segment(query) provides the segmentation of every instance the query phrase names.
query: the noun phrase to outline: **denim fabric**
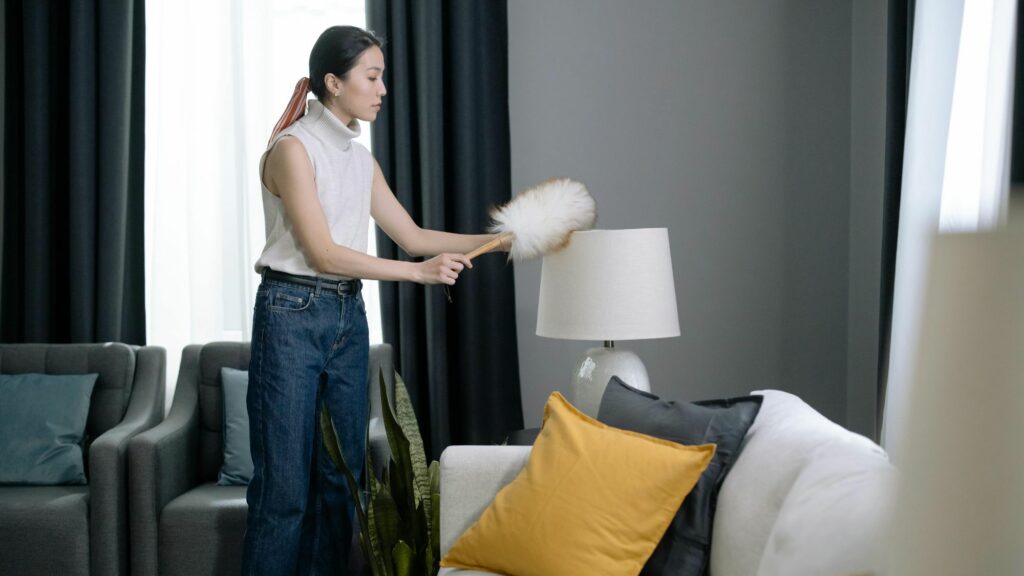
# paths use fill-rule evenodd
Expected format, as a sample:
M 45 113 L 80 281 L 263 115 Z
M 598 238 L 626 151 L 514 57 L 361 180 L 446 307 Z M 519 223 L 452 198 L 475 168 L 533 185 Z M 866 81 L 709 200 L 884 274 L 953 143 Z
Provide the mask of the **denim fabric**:
M 318 408 L 323 400 L 328 406 L 348 465 L 358 479 L 363 469 L 367 411 L 368 331 L 362 294 L 340 295 L 335 291 L 264 279 L 256 296 L 247 401 L 254 472 L 246 495 L 249 507 L 243 562 L 243 575 L 343 575 L 347 564 L 354 519 L 354 507 L 344 475 L 334 467 L 322 442 L 318 424 Z

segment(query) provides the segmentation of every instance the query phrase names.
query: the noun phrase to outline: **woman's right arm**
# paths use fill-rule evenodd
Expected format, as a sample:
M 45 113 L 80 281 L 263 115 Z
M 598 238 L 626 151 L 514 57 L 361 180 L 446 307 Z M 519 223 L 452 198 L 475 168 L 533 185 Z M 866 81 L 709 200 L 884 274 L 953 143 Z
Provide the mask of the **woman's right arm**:
M 336 244 L 333 240 L 316 191 L 312 167 L 303 145 L 296 138 L 283 138 L 271 149 L 264 166 L 264 180 L 269 190 L 281 199 L 286 214 L 310 265 L 317 272 L 353 278 L 398 281 L 413 281 L 425 284 L 454 284 L 463 268 L 472 264 L 461 254 L 442 254 L 423 262 L 406 262 L 379 258 Z

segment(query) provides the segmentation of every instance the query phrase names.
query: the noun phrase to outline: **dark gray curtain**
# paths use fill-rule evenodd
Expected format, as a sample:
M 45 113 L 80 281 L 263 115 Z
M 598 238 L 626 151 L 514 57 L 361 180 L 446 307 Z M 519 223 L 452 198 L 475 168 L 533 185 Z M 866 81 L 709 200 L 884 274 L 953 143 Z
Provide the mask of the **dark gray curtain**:
M 389 93 L 372 131 L 374 153 L 399 200 L 422 227 L 460 233 L 482 233 L 488 222 L 488 208 L 511 198 L 507 71 L 507 13 L 505 0 L 367 0 L 367 27 L 383 38 Z M 474 261 L 474 268 L 463 273 L 453 290 L 450 304 L 441 286 L 426 287 L 410 283 L 381 283 L 384 340 L 395 347 L 397 366 L 410 389 L 428 449 L 435 458 L 449 444 L 501 442 L 510 431 L 523 427 L 516 340 L 513 271 L 500 254 L 488 254 Z M 378 231 L 378 254 L 386 258 L 409 259 L 390 239 Z
M 5 121 L 2 304 L 0 311 L 0 339 L 5 342 L 91 342 L 114 341 L 145 344 L 143 219 L 145 0 L 75 0 L 71 1 L 7 0 L 5 10 L 6 76 L 4 106 Z
M 1015 36 L 1016 40 L 1013 108 L 1012 109 L 1012 126 L 1010 190 L 1011 194 L 1010 203 L 1016 209 L 1024 200 L 1024 36 L 1021 25 L 1024 19 L 1018 6 Z
M 889 0 L 887 31 L 887 75 L 885 185 L 883 200 L 883 229 L 879 340 L 876 425 L 875 440 L 880 438 L 887 384 L 898 234 L 909 81 L 914 14 L 914 0 Z

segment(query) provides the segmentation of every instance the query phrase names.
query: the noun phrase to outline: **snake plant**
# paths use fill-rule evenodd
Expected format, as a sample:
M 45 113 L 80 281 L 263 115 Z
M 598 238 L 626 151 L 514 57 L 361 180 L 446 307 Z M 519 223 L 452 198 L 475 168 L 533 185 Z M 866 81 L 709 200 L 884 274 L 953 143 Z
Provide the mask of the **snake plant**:
M 383 372 L 379 376 L 382 413 L 391 456 L 381 478 L 376 478 L 370 449 L 365 450 L 366 489 L 362 490 L 345 461 L 332 420 L 325 406 L 320 409 L 320 426 L 325 445 L 334 464 L 345 474 L 351 494 L 360 494 L 355 504 L 360 527 L 359 542 L 372 576 L 433 576 L 438 573 L 440 556 L 439 535 L 440 494 L 439 489 L 439 465 L 436 460 L 427 465 L 422 439 L 409 395 L 402 379 L 395 372 L 395 401 L 393 409 L 388 397 Z

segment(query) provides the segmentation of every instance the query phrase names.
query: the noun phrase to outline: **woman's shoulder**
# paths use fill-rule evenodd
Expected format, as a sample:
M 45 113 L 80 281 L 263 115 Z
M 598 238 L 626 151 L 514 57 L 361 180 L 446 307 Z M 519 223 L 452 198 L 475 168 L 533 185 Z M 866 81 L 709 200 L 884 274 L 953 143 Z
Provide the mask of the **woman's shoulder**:
M 301 140 L 289 134 L 279 137 L 265 153 L 263 161 L 263 174 L 278 174 L 283 175 L 300 173 L 307 170 L 312 170 L 312 159 Z
M 281 137 L 266 151 L 267 163 L 291 162 L 300 161 L 307 162 L 310 160 L 308 152 L 305 145 L 300 139 L 289 134 Z

